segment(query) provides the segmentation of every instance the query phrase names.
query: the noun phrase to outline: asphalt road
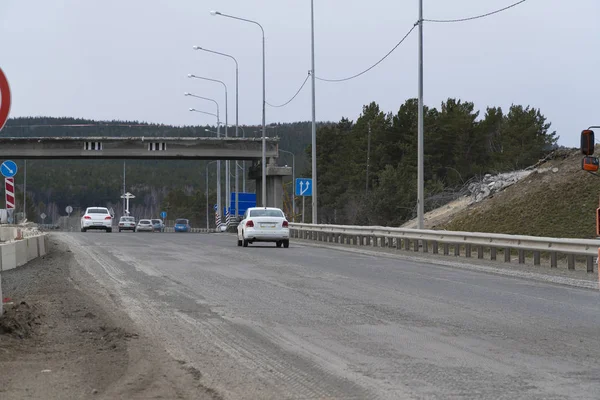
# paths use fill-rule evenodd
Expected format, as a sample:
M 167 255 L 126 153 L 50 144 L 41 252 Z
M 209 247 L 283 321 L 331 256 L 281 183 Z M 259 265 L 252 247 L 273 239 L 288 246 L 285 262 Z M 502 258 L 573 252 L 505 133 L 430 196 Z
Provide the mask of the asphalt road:
M 157 340 L 174 358 L 200 369 L 203 383 L 230 399 L 600 399 L 600 294 L 595 291 L 395 259 L 291 243 L 289 250 L 262 243 L 246 248 L 237 247 L 234 236 L 224 234 L 60 233 L 56 236 L 69 242 L 77 260 L 97 281 L 99 287 L 107 289 L 141 329 Z

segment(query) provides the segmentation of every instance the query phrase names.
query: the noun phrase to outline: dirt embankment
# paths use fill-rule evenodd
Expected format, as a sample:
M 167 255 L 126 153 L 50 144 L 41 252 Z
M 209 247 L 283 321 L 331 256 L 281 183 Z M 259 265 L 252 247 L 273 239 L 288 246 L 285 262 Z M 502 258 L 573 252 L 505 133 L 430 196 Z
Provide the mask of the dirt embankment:
M 86 285 L 94 285 L 93 281 L 81 282 L 82 272 L 78 269 L 75 275 L 71 269 L 78 267 L 72 255 L 65 247 L 51 241 L 50 252 L 45 258 L 35 260 L 24 267 L 2 273 L 5 313 L 0 319 L 0 398 L 4 400 L 19 399 L 75 399 L 90 398 L 123 399 L 214 399 L 220 396 L 199 384 L 199 371 L 192 370 L 172 359 L 160 347 L 137 334 L 130 320 L 125 315 L 119 315 L 117 304 L 106 304 L 87 295 Z
M 478 202 L 474 202 L 474 196 L 463 197 L 425 214 L 424 223 L 426 229 L 515 234 L 550 237 L 577 238 L 595 238 L 595 213 L 599 203 L 600 187 L 600 177 L 587 173 L 581 169 L 582 155 L 575 149 L 563 149 L 557 151 L 534 167 L 530 169 L 531 173 L 517 182 L 490 195 Z M 403 224 L 403 228 L 416 228 L 416 219 Z

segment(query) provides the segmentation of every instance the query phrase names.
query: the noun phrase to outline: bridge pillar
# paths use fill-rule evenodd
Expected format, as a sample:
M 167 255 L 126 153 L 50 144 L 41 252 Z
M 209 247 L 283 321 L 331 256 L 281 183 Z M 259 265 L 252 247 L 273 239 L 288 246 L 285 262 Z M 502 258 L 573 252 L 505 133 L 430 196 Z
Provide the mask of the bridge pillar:
M 284 177 L 288 176 L 292 177 L 292 168 L 285 166 L 276 166 L 275 159 L 271 158 L 266 167 L 266 195 L 267 193 L 266 203 L 267 207 L 275 207 L 283 209 L 283 196 L 284 192 L 283 181 Z M 262 168 L 260 162 L 249 169 L 248 178 L 256 181 L 256 191 L 257 205 L 258 207 L 262 206 Z

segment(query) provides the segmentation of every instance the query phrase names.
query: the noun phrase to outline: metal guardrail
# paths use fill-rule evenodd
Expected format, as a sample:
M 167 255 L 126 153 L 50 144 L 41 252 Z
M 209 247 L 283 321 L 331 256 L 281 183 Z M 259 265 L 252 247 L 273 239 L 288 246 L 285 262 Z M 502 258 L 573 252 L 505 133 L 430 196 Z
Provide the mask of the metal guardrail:
M 191 228 L 190 233 L 214 233 L 215 231 L 215 229 L 209 228 L 211 229 L 203 228 Z M 174 227 L 165 227 L 165 228 L 164 232 L 171 233 L 175 232 L 174 229 Z
M 550 260 L 550 266 L 556 269 L 559 257 L 566 256 L 568 269 L 574 270 L 576 257 L 585 257 L 587 272 L 593 272 L 595 262 L 600 246 L 600 240 L 584 239 L 568 239 L 502 234 L 425 230 L 371 226 L 319 225 L 296 223 L 290 223 L 290 236 L 296 238 L 342 244 L 411 250 L 411 245 L 415 252 L 421 251 L 427 253 L 430 247 L 433 254 L 439 254 L 441 246 L 444 255 L 449 255 L 452 246 L 454 256 L 460 256 L 462 251 L 466 257 L 472 257 L 473 250 L 477 250 L 477 258 L 483 259 L 488 249 L 490 260 L 497 260 L 498 249 L 503 253 L 505 262 L 511 262 L 511 253 L 516 252 L 518 256 L 518 262 L 523 265 L 528 253 L 532 255 L 534 265 L 541 265 L 541 255 L 548 255 Z

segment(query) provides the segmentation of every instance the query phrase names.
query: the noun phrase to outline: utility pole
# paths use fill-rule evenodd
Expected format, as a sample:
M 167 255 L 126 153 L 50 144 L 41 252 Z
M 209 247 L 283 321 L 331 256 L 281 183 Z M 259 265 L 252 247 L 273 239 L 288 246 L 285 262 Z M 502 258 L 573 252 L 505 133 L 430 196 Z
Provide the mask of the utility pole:
M 312 97 L 312 172 L 312 224 L 318 224 L 317 213 L 317 174 L 316 145 L 317 147 L 316 138 L 316 115 L 315 92 L 315 54 L 314 31 L 314 0 L 311 0 L 311 75 Z
M 23 219 L 25 222 L 26 218 L 26 204 L 27 178 L 27 160 L 24 160 L 24 184 L 23 203 Z
M 368 125 L 368 142 L 367 155 L 366 176 L 366 188 L 365 192 L 368 196 L 369 182 L 369 175 L 370 155 L 371 135 L 371 123 L 369 120 Z
M 123 194 L 127 193 L 126 192 L 126 161 L 124 161 L 123 164 Z M 123 215 L 126 215 L 126 200 L 124 196 L 123 201 Z
M 418 213 L 417 225 L 418 229 L 423 229 L 424 221 L 424 138 L 424 119 L 423 110 L 424 106 L 423 97 L 423 0 L 419 0 L 419 57 L 418 80 L 418 186 L 417 215 Z

